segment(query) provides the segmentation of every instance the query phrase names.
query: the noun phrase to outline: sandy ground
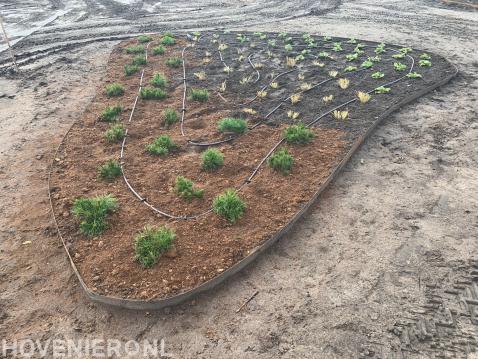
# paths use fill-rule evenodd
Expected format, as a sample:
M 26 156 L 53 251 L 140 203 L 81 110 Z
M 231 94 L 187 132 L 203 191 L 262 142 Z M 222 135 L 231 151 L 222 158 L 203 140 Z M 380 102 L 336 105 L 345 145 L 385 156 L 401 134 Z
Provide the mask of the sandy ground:
M 116 1 L 90 1 L 81 8 L 81 1 L 50 1 L 50 6 L 73 9 L 16 44 L 25 66 L 19 76 L 4 70 L 0 82 L 0 338 L 74 338 L 95 337 L 129 339 L 164 338 L 167 350 L 179 358 L 422 358 L 451 357 L 478 358 L 478 248 L 476 244 L 478 228 L 478 102 L 478 13 L 459 8 L 448 8 L 432 0 L 404 0 L 324 2 L 324 9 L 312 1 L 280 2 L 275 16 L 271 0 L 254 11 L 255 1 L 208 3 L 203 6 L 189 6 L 189 2 L 163 1 L 173 18 L 147 22 L 150 15 L 141 12 L 154 2 L 141 1 L 135 11 L 119 13 Z M 216 10 L 222 14 L 216 25 L 237 28 L 266 19 L 270 22 L 253 27 L 258 30 L 306 31 L 395 43 L 431 50 L 446 57 L 457 65 L 461 74 L 448 85 L 410 105 L 389 118 L 366 143 L 305 219 L 256 263 L 213 292 L 178 307 L 150 313 L 111 309 L 88 302 L 79 288 L 54 231 L 49 211 L 46 188 L 47 166 L 63 134 L 94 96 L 94 84 L 104 73 L 108 55 L 114 43 L 110 38 L 141 30 L 159 31 L 164 28 L 213 27 L 209 18 Z M 259 293 L 241 313 L 235 311 L 257 289 Z M 174 9 L 180 9 L 191 16 L 181 23 Z M 89 37 L 109 37 L 109 41 L 80 42 Z M 6 64 L 6 53 L 0 54 L 0 71 Z M 300 17 L 288 18 L 298 10 Z M 11 16 L 6 24 L 15 23 Z M 0 1 L 1 9 L 9 7 Z

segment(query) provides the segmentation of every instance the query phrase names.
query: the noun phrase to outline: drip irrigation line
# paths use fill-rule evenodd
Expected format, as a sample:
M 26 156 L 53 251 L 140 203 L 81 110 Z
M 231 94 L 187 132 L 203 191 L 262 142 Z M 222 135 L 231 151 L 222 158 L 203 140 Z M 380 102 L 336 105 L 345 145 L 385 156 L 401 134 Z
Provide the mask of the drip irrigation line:
M 248 61 L 251 67 L 256 71 L 257 77 L 255 81 L 253 82 L 256 83 L 260 80 L 260 73 L 252 62 L 251 59 L 253 55 L 253 53 L 251 53 L 247 58 Z
M 182 101 L 181 118 L 180 125 L 181 135 L 185 137 L 184 126 L 184 120 L 186 109 L 185 104 L 186 106 L 186 95 L 187 89 L 186 78 L 185 63 L 184 54 L 187 47 L 187 46 L 183 48 L 182 53 L 182 57 L 183 77 L 183 97 Z

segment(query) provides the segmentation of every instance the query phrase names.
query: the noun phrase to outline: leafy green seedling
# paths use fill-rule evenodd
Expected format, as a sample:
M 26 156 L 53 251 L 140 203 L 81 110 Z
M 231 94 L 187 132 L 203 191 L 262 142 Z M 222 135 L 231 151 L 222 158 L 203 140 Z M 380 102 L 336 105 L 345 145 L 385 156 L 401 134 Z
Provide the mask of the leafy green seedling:
M 384 77 L 385 75 L 385 74 L 379 71 L 375 72 L 370 76 L 375 79 L 380 79 Z
M 358 53 L 355 53 L 351 54 L 347 54 L 346 56 L 346 60 L 350 62 L 357 60 L 359 55 Z
M 409 78 L 415 79 L 418 78 L 422 78 L 422 75 L 416 72 L 411 72 L 406 75 Z
M 361 65 L 362 68 L 364 68 L 368 69 L 372 67 L 373 67 L 374 62 L 373 64 L 373 62 L 369 60 L 365 60 Z
M 333 45 L 332 50 L 336 52 L 344 51 L 343 50 L 341 43 L 342 42 L 337 42 L 333 43 Z
M 375 88 L 375 93 L 380 94 L 385 94 L 390 93 L 391 89 L 387 87 L 382 86 Z
M 432 65 L 431 61 L 429 60 L 427 60 L 423 59 L 419 61 L 419 66 L 424 67 L 431 67 Z
M 399 72 L 406 70 L 407 68 L 408 67 L 404 64 L 400 62 L 395 62 L 394 65 L 394 69 L 397 71 L 401 71 Z

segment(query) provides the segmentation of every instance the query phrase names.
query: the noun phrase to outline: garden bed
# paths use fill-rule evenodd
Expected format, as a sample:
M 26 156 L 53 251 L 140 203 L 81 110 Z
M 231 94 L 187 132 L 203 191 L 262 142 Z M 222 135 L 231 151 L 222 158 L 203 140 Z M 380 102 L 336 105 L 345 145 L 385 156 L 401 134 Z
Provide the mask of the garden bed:
M 67 249 L 87 291 L 97 299 L 103 297 L 156 301 L 180 296 L 225 278 L 272 239 L 276 239 L 304 210 L 337 172 L 374 126 L 390 111 L 444 83 L 456 73 L 455 69 L 442 57 L 415 49 L 350 39 L 333 38 L 303 34 L 229 33 L 216 32 L 183 36 L 156 35 L 122 42 L 112 51 L 106 76 L 98 87 L 97 94 L 83 115 L 72 127 L 64 139 L 53 162 L 50 185 L 54 214 Z M 80 226 L 81 215 L 74 211 L 76 199 L 107 195 L 115 197 L 118 206 L 105 217 L 106 227 L 93 235 Z M 137 239 L 146 226 L 173 231 L 176 238 L 146 267 L 138 251 Z M 246 208 L 237 220 L 228 220 L 212 203 L 228 189 L 233 189 Z M 178 176 L 186 177 L 202 192 L 199 198 L 186 199 L 177 192 Z M 213 170 L 203 168 L 202 157 L 209 147 L 222 152 L 224 164 Z M 176 145 L 161 155 L 147 148 L 160 136 L 167 136 Z M 283 172 L 277 169 L 269 158 L 286 149 L 293 165 Z M 236 119 L 235 125 L 247 123 L 244 133 L 218 130 L 218 124 L 225 118 Z M 109 161 L 116 161 L 120 168 L 115 177 L 102 179 L 97 169 Z M 293 129 L 313 134 L 299 145 L 284 134 Z M 158 99 L 137 98 L 139 87 L 155 89 Z M 114 83 L 122 85 L 122 94 L 109 97 L 104 88 Z M 101 116 L 105 108 L 119 106 L 123 109 L 107 120 Z M 107 131 L 121 126 L 126 135 L 104 137 Z M 166 126 L 166 109 L 174 110 L 170 125 Z M 195 101 L 193 91 L 207 90 L 207 100 L 198 94 Z M 127 69 L 134 74 L 125 75 L 125 67 L 134 61 L 140 65 Z M 156 73 L 161 73 L 154 87 L 150 82 Z

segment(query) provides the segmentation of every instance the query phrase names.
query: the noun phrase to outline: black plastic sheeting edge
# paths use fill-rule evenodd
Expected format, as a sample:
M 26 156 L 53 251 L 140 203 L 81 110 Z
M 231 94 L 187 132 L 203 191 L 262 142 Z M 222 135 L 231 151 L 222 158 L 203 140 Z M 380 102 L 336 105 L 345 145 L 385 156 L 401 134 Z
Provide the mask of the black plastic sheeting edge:
M 422 96 L 447 83 L 458 74 L 458 69 L 451 62 L 446 62 L 455 70 L 438 82 L 401 101 L 388 109 L 382 114 L 377 119 L 369 128 L 363 136 L 357 139 L 353 145 L 332 173 L 311 198 L 294 216 L 282 229 L 262 244 L 254 249 L 250 254 L 217 276 L 192 289 L 176 295 L 167 298 L 147 301 L 147 300 L 128 299 L 97 294 L 90 290 L 84 281 L 75 264 L 68 249 L 67 245 L 62 235 L 54 213 L 51 191 L 51 176 L 55 159 L 65 139 L 74 125 L 69 128 L 56 150 L 51 163 L 48 178 L 48 192 L 51 212 L 57 231 L 58 235 L 65 250 L 72 268 L 78 279 L 81 286 L 90 300 L 99 303 L 128 309 L 141 310 L 156 310 L 167 307 L 174 306 L 181 303 L 215 287 L 231 277 L 243 269 L 255 260 L 258 256 L 269 248 L 291 229 L 295 224 L 308 210 L 316 201 L 322 192 L 327 188 L 328 184 L 334 180 L 352 156 L 360 147 L 366 139 L 380 123 L 392 113 L 409 103 L 414 101 Z

